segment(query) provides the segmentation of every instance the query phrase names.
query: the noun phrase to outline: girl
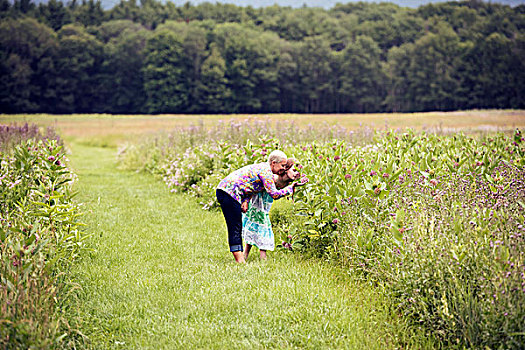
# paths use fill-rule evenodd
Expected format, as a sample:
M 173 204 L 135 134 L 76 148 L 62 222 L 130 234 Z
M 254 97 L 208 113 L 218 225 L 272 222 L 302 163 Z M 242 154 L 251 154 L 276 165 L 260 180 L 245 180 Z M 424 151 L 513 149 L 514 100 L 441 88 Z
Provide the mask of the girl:
M 252 196 L 250 200 L 250 204 L 248 210 L 243 216 L 243 222 L 242 235 L 243 239 L 246 243 L 245 255 L 245 259 L 247 259 L 252 246 L 258 247 L 260 251 L 260 258 L 265 261 L 267 257 L 266 252 L 268 250 L 273 251 L 275 246 L 274 241 L 274 237 L 270 221 L 269 214 L 273 201 L 273 199 L 265 190 Z M 285 171 L 283 175 L 274 175 L 275 184 L 278 189 L 285 188 L 293 181 L 299 178 L 300 174 L 293 168 L 295 161 L 292 159 L 288 159 L 285 167 Z

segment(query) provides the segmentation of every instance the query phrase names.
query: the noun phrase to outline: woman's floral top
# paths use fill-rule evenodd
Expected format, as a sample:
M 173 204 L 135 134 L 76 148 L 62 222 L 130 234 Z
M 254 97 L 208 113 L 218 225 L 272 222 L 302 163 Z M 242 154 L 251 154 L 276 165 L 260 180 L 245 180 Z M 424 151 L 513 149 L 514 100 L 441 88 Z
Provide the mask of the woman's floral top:
M 251 196 L 264 190 L 274 199 L 277 199 L 293 193 L 293 186 L 291 185 L 279 190 L 276 187 L 270 165 L 266 162 L 246 166 L 233 172 L 221 181 L 216 189 L 221 189 L 230 195 L 240 203 L 249 201 Z

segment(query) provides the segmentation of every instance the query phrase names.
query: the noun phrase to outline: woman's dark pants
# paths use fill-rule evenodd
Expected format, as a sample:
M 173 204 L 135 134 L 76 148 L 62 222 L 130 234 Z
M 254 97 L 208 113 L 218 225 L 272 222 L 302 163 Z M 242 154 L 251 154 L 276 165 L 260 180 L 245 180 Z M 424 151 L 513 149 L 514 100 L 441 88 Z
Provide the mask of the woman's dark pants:
M 228 240 L 230 248 L 230 252 L 243 251 L 242 238 L 242 216 L 241 207 L 240 203 L 223 190 L 217 189 L 216 192 L 217 199 L 220 205 L 226 221 L 228 232 Z

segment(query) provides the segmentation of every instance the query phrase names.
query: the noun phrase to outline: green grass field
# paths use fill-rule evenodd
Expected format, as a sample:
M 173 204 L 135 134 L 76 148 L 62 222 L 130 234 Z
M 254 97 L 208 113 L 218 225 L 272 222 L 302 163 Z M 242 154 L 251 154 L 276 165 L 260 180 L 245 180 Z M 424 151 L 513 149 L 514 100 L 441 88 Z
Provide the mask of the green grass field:
M 372 287 L 356 282 L 347 275 L 318 261 L 303 260 L 295 255 L 276 252 L 271 254 L 268 261 L 260 262 L 255 251 L 246 265 L 236 265 L 228 251 L 224 219 L 219 212 L 205 212 L 189 197 L 171 194 L 166 187 L 152 176 L 117 170 L 114 163 L 114 151 L 72 143 L 71 163 L 78 176 L 78 201 L 85 203 L 85 219 L 93 252 L 74 267 L 72 279 L 81 286 L 77 305 L 71 307 L 79 311 L 71 316 L 85 336 L 85 348 L 166 349 L 223 349 L 237 346 L 243 348 L 310 348 L 357 349 L 432 348 L 432 341 L 390 311 L 388 304 Z

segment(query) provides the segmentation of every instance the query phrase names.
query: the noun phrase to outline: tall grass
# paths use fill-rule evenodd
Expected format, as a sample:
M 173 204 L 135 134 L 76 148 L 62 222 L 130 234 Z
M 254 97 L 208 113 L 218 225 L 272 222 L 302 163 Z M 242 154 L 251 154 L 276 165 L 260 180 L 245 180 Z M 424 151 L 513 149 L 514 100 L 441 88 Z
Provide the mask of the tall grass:
M 69 290 L 63 277 L 71 264 L 78 256 L 82 248 L 83 235 L 79 229 L 80 207 L 72 201 L 73 194 L 70 187 L 76 176 L 67 167 L 64 149 L 56 139 L 47 139 L 52 132 L 42 135 L 35 126 L 20 126 L 0 126 L 2 145 L 0 175 L 0 276 L 1 280 L 0 291 L 0 345 L 5 348 L 54 348 L 61 345 L 67 332 L 67 326 L 63 323 L 64 319 L 60 313 L 60 308 Z
M 43 133 L 40 127 L 35 124 L 31 124 L 25 123 L 21 125 L 14 123 L 10 124 L 0 124 L 0 153 L 7 153 L 13 150 L 16 145 L 18 145 L 24 141 L 31 139 L 36 140 L 55 140 L 60 144 L 62 144 L 60 137 L 56 132 L 54 128 L 50 127 L 45 127 L 45 133 Z
M 273 121 L 269 119 L 250 119 L 232 119 L 225 121 L 219 120 L 215 125 L 206 126 L 202 120 L 193 125 L 176 128 L 170 131 L 156 134 L 139 142 L 132 142 L 121 145 L 118 151 L 118 157 L 121 167 L 128 169 L 141 170 L 156 172 L 159 167 L 159 162 L 169 159 L 175 160 L 187 151 L 190 151 L 195 148 L 213 146 L 218 144 L 239 145 L 244 145 L 248 142 L 257 143 L 262 139 L 270 139 L 277 140 L 283 145 L 291 145 L 303 142 L 318 141 L 327 141 L 335 138 L 345 140 L 353 144 L 363 144 L 369 142 L 374 137 L 374 131 L 366 126 L 354 131 L 340 126 L 323 123 L 316 125 L 299 126 L 295 121 Z

